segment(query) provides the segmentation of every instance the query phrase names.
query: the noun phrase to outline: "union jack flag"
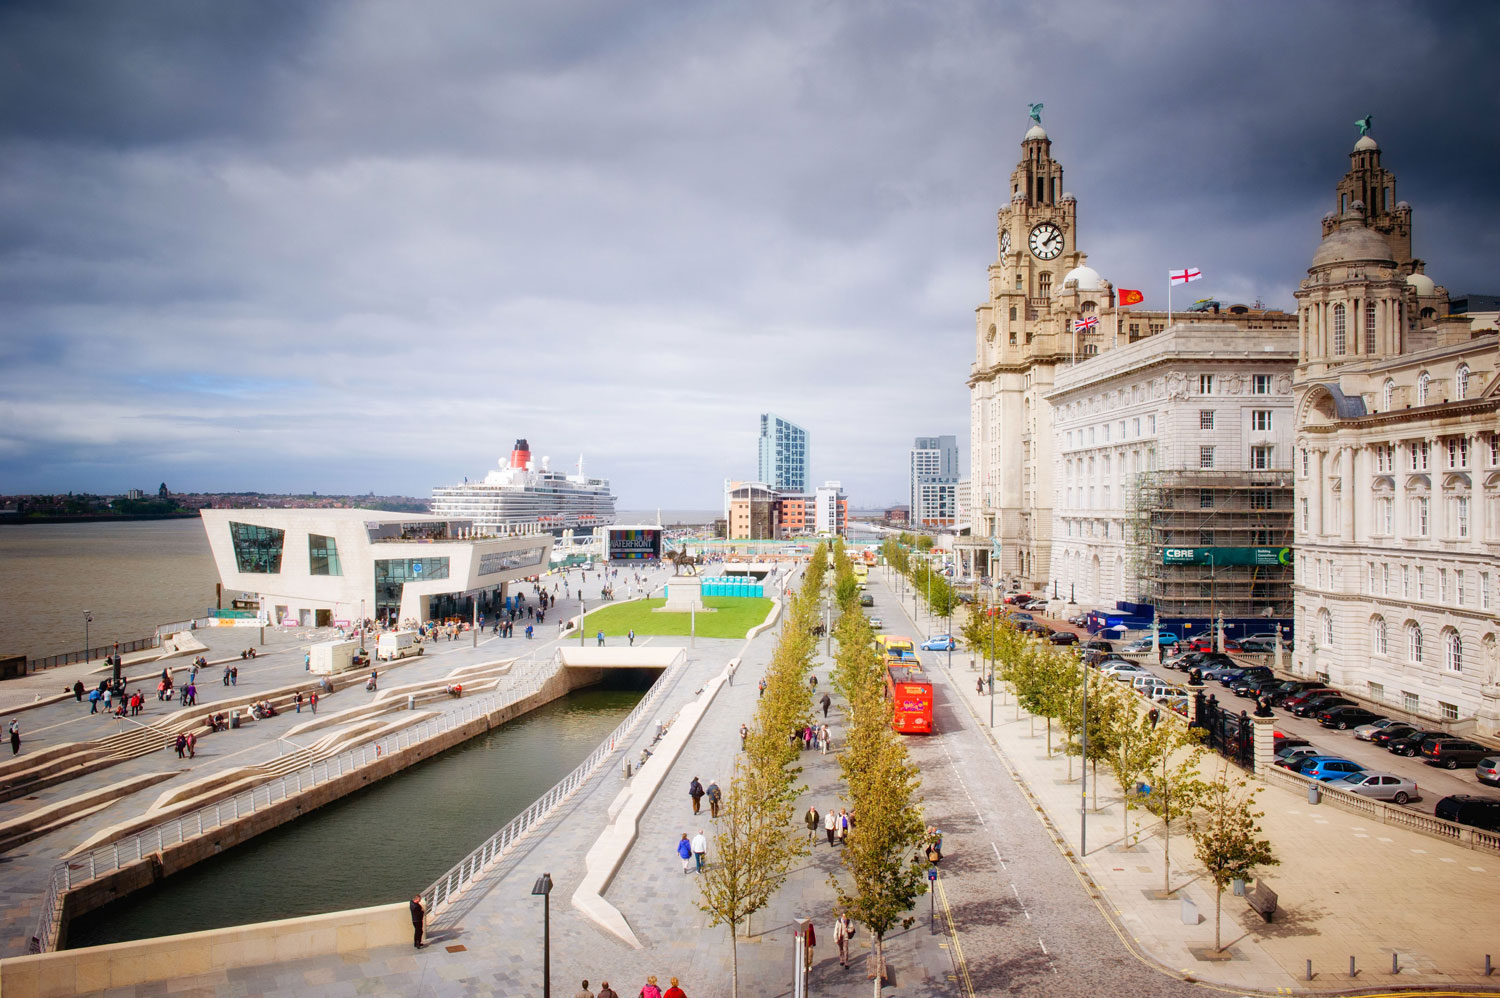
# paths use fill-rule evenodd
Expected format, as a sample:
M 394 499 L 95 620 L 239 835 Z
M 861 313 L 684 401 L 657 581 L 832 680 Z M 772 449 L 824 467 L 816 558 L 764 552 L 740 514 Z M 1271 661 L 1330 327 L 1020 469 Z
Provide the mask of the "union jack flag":
M 1086 318 L 1075 320 L 1073 325 L 1075 331 L 1079 332 L 1094 328 L 1098 325 L 1098 318 L 1095 316 L 1090 316 Z

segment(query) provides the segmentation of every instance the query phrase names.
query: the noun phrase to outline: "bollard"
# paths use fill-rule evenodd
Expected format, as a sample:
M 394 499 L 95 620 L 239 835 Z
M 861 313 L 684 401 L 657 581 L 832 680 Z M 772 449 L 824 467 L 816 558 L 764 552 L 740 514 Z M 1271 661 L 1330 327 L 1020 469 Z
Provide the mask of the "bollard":
M 1352 979 L 1357 976 L 1357 973 L 1355 956 L 1351 955 L 1349 958 L 1349 975 Z
M 1484 975 L 1487 977 L 1492 974 L 1491 954 L 1486 954 L 1485 959 L 1485 964 Z
M 1306 959 L 1306 980 L 1310 982 L 1313 978 L 1312 963 L 1312 959 Z
M 632 776 L 632 766 L 630 760 L 626 759 L 624 762 L 623 771 L 624 779 L 629 780 Z
M 1392 968 L 1391 973 L 1394 975 L 1399 973 L 1399 958 L 1397 952 L 1392 952 Z

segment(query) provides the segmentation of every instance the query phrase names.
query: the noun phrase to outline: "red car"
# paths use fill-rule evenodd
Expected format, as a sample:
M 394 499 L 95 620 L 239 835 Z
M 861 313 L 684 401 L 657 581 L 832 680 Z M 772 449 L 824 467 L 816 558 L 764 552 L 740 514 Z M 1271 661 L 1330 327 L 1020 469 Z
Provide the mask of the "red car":
M 1202 636 L 1192 640 L 1189 645 L 1190 651 L 1205 652 L 1217 651 L 1214 638 L 1207 636 Z M 1241 646 L 1234 640 L 1226 638 L 1224 642 L 1224 652 L 1242 652 Z

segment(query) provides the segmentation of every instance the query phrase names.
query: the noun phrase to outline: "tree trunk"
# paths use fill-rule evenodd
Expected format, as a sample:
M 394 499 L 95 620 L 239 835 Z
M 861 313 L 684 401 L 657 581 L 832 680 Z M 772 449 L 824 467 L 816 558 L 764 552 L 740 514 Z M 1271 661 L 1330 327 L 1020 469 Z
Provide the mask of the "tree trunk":
M 1222 893 L 1223 888 L 1216 883 L 1216 903 L 1215 926 L 1215 946 L 1216 952 L 1221 952 L 1223 947 L 1220 938 L 1221 912 Z
M 873 977 L 873 998 L 881 998 L 883 979 L 882 973 L 883 967 L 883 934 L 875 933 L 873 937 L 873 944 L 872 951 L 874 958 L 875 973 Z
M 1163 819 L 1163 826 L 1164 854 L 1164 893 L 1171 894 L 1170 881 L 1170 853 L 1169 849 L 1170 841 L 1170 825 L 1168 819 Z
M 737 937 L 736 926 L 731 922 L 732 975 L 731 984 L 731 998 L 738 998 L 737 944 Z
M 1047 750 L 1047 754 L 1050 759 L 1052 753 L 1051 730 L 1051 717 L 1049 716 L 1046 720 Z

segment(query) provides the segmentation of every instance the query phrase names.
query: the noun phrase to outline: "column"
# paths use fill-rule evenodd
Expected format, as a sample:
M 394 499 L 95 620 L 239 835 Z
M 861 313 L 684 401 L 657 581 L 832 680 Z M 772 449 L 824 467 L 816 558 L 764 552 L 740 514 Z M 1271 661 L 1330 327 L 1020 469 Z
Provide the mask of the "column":
M 1324 452 L 1320 449 L 1314 449 L 1312 453 L 1312 466 L 1308 489 L 1310 504 L 1310 536 L 1315 542 L 1323 533 L 1323 498 L 1325 486 L 1324 481 Z
M 1351 354 L 1357 355 L 1361 354 L 1361 339 L 1363 322 L 1362 305 L 1362 299 L 1355 297 L 1350 302 L 1351 318 L 1349 326 L 1353 338 L 1351 345 Z
M 1354 541 L 1355 519 L 1355 500 L 1357 494 L 1365 494 L 1368 490 L 1357 490 L 1355 484 L 1355 448 L 1347 445 L 1342 450 L 1340 457 L 1341 494 L 1340 511 L 1340 537 L 1343 542 L 1348 543 Z
M 1446 455 L 1439 452 L 1439 440 L 1435 435 L 1427 438 L 1429 453 L 1429 465 L 1427 473 L 1431 484 L 1429 491 L 1429 540 L 1438 541 L 1446 538 L 1446 521 L 1445 496 L 1441 485 L 1442 475 L 1439 469 L 1446 460 Z
M 1386 441 L 1392 455 L 1393 503 L 1393 546 L 1400 548 L 1407 532 L 1408 513 L 1406 507 L 1406 496 L 1404 488 L 1404 472 L 1402 463 L 1405 458 L 1397 441 Z

